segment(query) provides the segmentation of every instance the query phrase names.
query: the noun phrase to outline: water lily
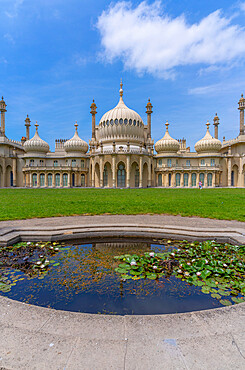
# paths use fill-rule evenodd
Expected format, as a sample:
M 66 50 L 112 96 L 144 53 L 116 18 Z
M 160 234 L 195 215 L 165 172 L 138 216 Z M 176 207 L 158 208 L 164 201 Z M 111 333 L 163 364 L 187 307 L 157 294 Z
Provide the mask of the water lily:
M 154 257 L 155 253 L 154 252 L 150 252 L 149 255 L 150 257 Z
M 186 264 L 190 266 L 192 264 L 190 262 L 186 262 L 188 263 Z
M 27 242 L 27 245 L 30 245 L 31 243 L 32 242 Z
M 53 250 L 58 251 L 60 249 L 57 247 Z
M 224 263 L 223 265 L 224 267 L 228 267 L 228 265 Z
M 44 268 L 45 266 L 43 263 L 40 267 L 40 268 Z
M 130 264 L 131 266 L 136 265 L 136 262 L 134 261 L 133 260 Z
M 175 253 L 171 253 L 172 256 L 175 256 Z
M 45 260 L 45 263 L 49 263 L 49 260 Z
M 176 272 L 181 273 L 182 273 L 182 270 L 180 269 Z
M 189 276 L 190 274 L 187 272 L 184 273 L 185 276 Z
M 154 264 L 153 269 L 157 269 L 157 265 L 156 267 Z
M 192 259 L 192 262 L 195 262 L 195 259 Z
M 54 249 L 54 247 L 52 246 L 50 246 L 50 249 Z
M 36 264 L 39 265 L 43 262 L 40 261 L 37 261 Z
M 210 262 L 207 260 L 205 260 L 205 263 L 208 264 Z
M 197 272 L 196 275 L 199 276 L 201 275 L 201 272 Z

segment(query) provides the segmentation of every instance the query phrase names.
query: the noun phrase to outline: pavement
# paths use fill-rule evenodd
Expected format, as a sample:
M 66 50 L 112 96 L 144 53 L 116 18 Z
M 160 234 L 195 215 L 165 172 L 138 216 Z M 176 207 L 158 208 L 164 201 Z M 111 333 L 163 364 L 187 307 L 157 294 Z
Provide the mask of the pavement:
M 106 370 L 111 369 L 142 370 L 173 369 L 216 370 L 245 369 L 245 303 L 222 308 L 179 314 L 118 316 L 120 315 L 96 315 L 61 311 L 25 304 L 0 296 L 0 369 L 66 369 Z M 6 244 L 12 238 L 28 239 L 38 237 L 38 232 L 48 232 L 48 238 L 74 238 L 81 234 L 88 238 L 95 232 L 99 237 L 103 237 L 102 232 L 104 226 L 106 237 L 115 230 L 121 238 L 137 234 L 150 236 L 152 231 L 158 235 L 184 235 L 188 238 L 211 236 L 239 243 L 245 236 L 245 222 L 215 220 L 187 217 L 159 215 L 115 216 L 104 215 L 102 216 L 86 216 L 10 221 L 0 222 L 0 236 Z

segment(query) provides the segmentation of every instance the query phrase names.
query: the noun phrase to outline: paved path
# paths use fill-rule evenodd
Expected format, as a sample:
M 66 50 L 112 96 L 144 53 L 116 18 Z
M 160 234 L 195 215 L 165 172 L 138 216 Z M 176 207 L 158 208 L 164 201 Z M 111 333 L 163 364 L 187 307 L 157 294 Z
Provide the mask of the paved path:
M 117 316 L 84 314 L 52 310 L 16 302 L 4 297 L 0 297 L 0 369 L 51 369 L 74 369 L 105 370 L 109 369 L 144 370 L 172 369 L 215 370 L 245 369 L 245 303 L 228 307 L 204 311 L 180 314 L 145 316 Z M 221 230 L 232 233 L 235 229 L 244 234 L 244 223 L 233 221 L 224 221 L 161 215 L 149 216 L 88 216 L 0 222 L 0 230 L 11 228 L 18 229 L 53 228 L 64 228 L 85 225 L 131 224 L 143 226 L 160 225 L 184 228 Z

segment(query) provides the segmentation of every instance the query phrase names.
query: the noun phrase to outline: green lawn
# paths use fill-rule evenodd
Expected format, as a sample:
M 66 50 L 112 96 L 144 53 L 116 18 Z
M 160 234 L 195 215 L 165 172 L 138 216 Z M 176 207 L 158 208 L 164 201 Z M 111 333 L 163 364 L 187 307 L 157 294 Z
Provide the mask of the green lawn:
M 38 217 L 46 217 L 76 215 L 89 214 L 142 214 L 146 213 L 153 214 L 169 214 L 187 216 L 209 217 L 210 218 L 245 221 L 245 189 L 152 189 L 147 189 L 49 189 L 0 189 L 0 220 L 22 219 Z

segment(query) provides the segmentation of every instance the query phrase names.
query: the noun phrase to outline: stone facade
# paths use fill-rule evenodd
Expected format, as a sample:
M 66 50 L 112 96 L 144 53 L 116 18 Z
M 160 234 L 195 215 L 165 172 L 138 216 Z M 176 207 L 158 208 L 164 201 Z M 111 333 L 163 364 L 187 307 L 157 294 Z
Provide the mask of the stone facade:
M 77 122 L 75 126 L 75 135 L 69 140 L 55 139 L 55 151 L 51 152 L 47 143 L 40 138 L 37 123 L 35 136 L 30 139 L 29 134 L 31 122 L 28 116 L 25 121 L 26 131 L 26 136 L 19 142 L 8 139 L 5 134 L 5 122 L 6 104 L 3 98 L 0 102 L 1 121 L 0 138 L 0 187 L 19 187 L 36 188 L 43 187 L 52 188 L 87 187 L 114 188 L 157 187 L 186 187 L 193 188 L 198 187 L 201 181 L 203 187 L 245 187 L 245 145 L 244 118 L 245 100 L 242 96 L 239 101 L 240 119 L 240 130 L 237 138 L 221 142 L 218 138 L 218 130 L 219 120 L 217 113 L 214 119 L 214 137 L 211 136 L 208 122 L 205 136 L 195 144 L 195 152 L 190 152 L 190 148 L 186 146 L 186 139 L 176 140 L 170 136 L 167 121 L 165 134 L 162 139 L 156 142 L 154 151 L 154 143 L 151 137 L 151 125 L 152 105 L 149 99 L 146 106 L 147 122 L 146 126 L 138 114 L 126 106 L 123 100 L 123 92 L 121 83 L 119 103 L 116 107 L 103 115 L 98 125 L 96 123 L 97 108 L 93 100 L 91 107 L 92 123 L 92 135 L 89 145 L 79 137 Z

